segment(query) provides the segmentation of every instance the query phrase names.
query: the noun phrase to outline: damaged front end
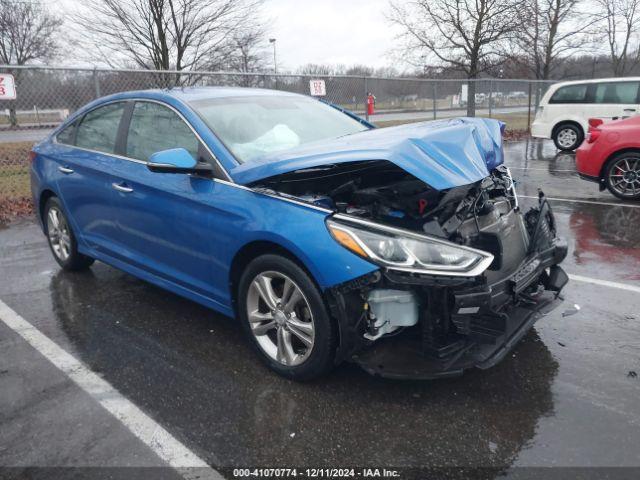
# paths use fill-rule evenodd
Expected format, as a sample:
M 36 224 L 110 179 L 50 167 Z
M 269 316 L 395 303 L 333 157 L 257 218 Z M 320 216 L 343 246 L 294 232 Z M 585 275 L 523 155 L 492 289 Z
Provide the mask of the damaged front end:
M 363 161 L 301 170 L 270 178 L 252 186 L 267 194 L 293 198 L 333 211 L 326 219 L 327 227 L 339 244 L 380 267 L 377 271 L 331 288 L 324 293 L 332 314 L 338 321 L 340 334 L 338 360 L 352 359 L 370 373 L 392 378 L 431 378 L 457 375 L 471 367 L 488 368 L 501 360 L 525 334 L 537 319 L 558 305 L 560 292 L 569 279 L 558 265 L 567 255 L 567 242 L 557 237 L 553 213 L 544 195 L 540 193 L 537 206 L 522 213 L 509 170 L 502 165 L 495 168 L 483 180 L 439 191 L 393 164 L 382 161 Z

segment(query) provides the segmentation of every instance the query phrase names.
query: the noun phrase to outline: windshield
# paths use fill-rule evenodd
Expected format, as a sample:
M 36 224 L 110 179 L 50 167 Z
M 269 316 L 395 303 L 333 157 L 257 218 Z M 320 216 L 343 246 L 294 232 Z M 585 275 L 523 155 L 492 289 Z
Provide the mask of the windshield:
M 342 136 L 366 130 L 366 126 L 338 110 L 315 99 L 299 96 L 248 96 L 210 99 L 191 102 L 192 106 L 218 137 L 232 152 L 240 162 L 245 162 L 266 154 L 285 150 L 310 142 Z

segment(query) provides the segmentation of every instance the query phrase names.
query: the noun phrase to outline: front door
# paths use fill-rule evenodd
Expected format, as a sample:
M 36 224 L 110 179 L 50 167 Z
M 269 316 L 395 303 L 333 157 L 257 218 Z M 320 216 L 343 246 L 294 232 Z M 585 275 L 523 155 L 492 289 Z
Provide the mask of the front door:
M 147 168 L 146 163 L 154 152 L 181 147 L 186 149 L 199 161 L 205 153 L 197 137 L 181 117 L 172 109 L 156 102 L 135 101 L 125 141 L 125 156 L 132 160 L 122 160 L 114 172 L 119 182 L 113 187 L 116 194 L 117 218 L 120 240 L 123 246 L 122 256 L 129 262 L 155 275 L 209 298 L 220 297 L 213 286 L 212 277 L 215 266 L 215 210 L 208 205 L 215 185 L 211 179 L 186 174 L 154 173 Z

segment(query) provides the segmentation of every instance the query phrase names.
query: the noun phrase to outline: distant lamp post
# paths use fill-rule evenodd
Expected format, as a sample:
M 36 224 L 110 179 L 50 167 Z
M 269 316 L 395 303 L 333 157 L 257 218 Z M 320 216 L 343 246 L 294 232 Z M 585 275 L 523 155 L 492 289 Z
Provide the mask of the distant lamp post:
M 274 69 L 274 73 L 277 74 L 277 66 L 276 47 L 276 38 L 270 38 L 269 41 L 269 43 L 273 45 L 273 53 Z

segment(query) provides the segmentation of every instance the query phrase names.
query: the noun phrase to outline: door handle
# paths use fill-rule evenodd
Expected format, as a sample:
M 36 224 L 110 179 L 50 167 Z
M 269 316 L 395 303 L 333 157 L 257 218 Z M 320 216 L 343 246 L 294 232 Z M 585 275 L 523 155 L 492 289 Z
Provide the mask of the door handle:
M 129 193 L 133 192 L 133 188 L 127 187 L 116 183 L 112 183 L 112 187 L 116 190 L 125 193 Z
M 74 170 L 71 169 L 66 167 L 60 166 L 59 165 L 58 170 L 61 172 L 65 174 L 69 174 L 74 173 Z
M 635 109 L 627 108 L 623 110 L 626 112 L 634 112 L 637 110 Z

